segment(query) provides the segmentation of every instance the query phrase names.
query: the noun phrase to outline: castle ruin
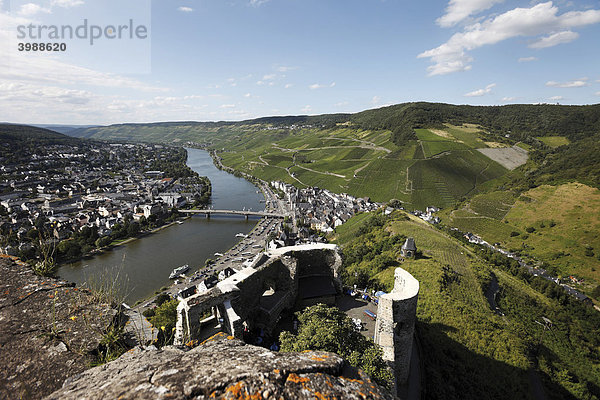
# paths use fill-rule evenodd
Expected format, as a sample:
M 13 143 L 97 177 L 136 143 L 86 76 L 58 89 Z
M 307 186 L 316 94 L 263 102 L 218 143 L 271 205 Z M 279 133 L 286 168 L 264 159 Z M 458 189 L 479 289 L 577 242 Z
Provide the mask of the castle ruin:
M 382 295 L 379 299 L 374 341 L 382 347 L 383 357 L 393 367 L 396 380 L 396 387 L 403 385 L 407 382 L 409 373 L 416 314 L 419 286 L 419 282 L 409 273 L 400 267 L 395 269 L 395 283 L 392 292 Z

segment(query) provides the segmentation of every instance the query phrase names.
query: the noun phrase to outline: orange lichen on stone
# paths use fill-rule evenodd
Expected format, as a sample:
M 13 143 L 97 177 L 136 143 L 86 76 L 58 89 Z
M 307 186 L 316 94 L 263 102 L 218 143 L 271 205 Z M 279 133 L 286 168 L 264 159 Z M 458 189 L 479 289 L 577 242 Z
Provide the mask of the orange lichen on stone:
M 294 373 L 292 373 L 288 376 L 287 380 L 296 383 L 304 383 L 310 381 L 310 379 L 306 377 L 301 377 Z
M 325 355 L 319 356 L 314 355 L 310 357 L 312 359 L 310 360 L 319 361 L 325 361 L 325 360 L 330 357 L 327 355 Z
M 279 369 L 275 369 L 272 371 L 276 374 L 279 374 L 280 372 L 280 370 Z
M 235 399 L 259 400 L 262 399 L 262 394 L 258 391 L 254 393 L 249 393 L 245 386 L 245 384 L 242 380 L 234 385 L 226 388 L 225 393 L 229 393 L 234 396 Z
M 322 394 L 323 393 L 317 392 L 315 390 L 314 394 L 317 399 L 323 400 L 327 400 L 331 399 L 329 397 Z
M 230 336 L 232 335 L 228 336 L 227 337 L 228 340 L 233 340 L 234 338 L 234 336 Z
M 218 332 L 218 333 L 210 337 L 204 341 L 200 343 L 200 345 L 204 345 L 204 344 L 212 341 L 217 340 L 220 338 L 226 338 L 227 336 L 226 334 L 222 332 Z
M 347 378 L 346 377 L 342 377 L 340 378 L 349 382 L 354 382 L 359 384 L 362 385 L 364 384 L 364 382 L 363 380 Z

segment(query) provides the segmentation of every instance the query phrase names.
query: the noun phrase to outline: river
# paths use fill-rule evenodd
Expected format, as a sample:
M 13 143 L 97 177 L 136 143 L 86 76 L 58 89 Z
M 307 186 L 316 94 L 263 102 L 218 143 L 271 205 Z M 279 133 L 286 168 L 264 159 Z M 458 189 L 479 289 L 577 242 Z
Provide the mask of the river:
M 162 287 L 169 285 L 168 275 L 176 267 L 188 263 L 193 270 L 204 265 L 207 258 L 214 258 L 214 252 L 224 252 L 240 240 L 234 236 L 240 232 L 249 233 L 257 222 L 258 218 L 247 220 L 239 216 L 214 216 L 207 220 L 204 216 L 195 216 L 188 219 L 182 224 L 175 224 L 152 234 L 105 252 L 92 258 L 61 266 L 57 274 L 63 279 L 81 284 L 88 283 L 93 286 L 115 284 L 118 293 L 129 305 L 151 296 Z M 220 170 L 215 167 L 210 156 L 206 151 L 188 148 L 187 165 L 202 176 L 208 176 L 212 185 L 212 207 L 216 209 L 225 209 L 240 210 L 244 209 L 264 210 L 263 196 L 254 185 L 247 181 Z

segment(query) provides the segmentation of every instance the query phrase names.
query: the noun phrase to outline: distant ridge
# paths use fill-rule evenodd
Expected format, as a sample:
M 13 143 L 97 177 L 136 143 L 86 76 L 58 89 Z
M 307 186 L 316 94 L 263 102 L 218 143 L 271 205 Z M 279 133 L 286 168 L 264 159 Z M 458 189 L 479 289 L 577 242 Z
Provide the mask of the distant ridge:
M 28 125 L 8 124 L 0 124 L 0 139 L 4 141 L 20 141 L 30 139 L 42 139 L 65 140 L 73 140 L 69 136 L 47 129 Z
M 152 136 L 143 131 L 150 127 L 158 134 L 158 129 L 175 129 L 184 136 L 197 131 L 213 131 L 222 128 L 231 128 L 256 125 L 266 125 L 276 127 L 283 127 L 293 125 L 310 125 L 321 128 L 332 128 L 339 124 L 349 123 L 360 129 L 383 130 L 396 131 L 406 127 L 413 128 L 435 127 L 447 123 L 457 124 L 468 123 L 480 125 L 493 132 L 510 131 L 530 134 L 535 136 L 564 135 L 570 138 L 586 136 L 600 131 L 600 104 L 579 106 L 544 104 L 518 104 L 498 106 L 477 106 L 422 102 L 411 102 L 367 110 L 352 114 L 335 114 L 283 116 L 272 116 L 240 121 L 222 121 L 212 122 L 186 121 L 143 123 L 127 123 L 75 129 L 64 133 L 74 137 L 104 139 L 114 140 L 118 139 L 138 141 L 171 141 L 161 135 Z M 176 132 L 169 132 L 172 137 Z

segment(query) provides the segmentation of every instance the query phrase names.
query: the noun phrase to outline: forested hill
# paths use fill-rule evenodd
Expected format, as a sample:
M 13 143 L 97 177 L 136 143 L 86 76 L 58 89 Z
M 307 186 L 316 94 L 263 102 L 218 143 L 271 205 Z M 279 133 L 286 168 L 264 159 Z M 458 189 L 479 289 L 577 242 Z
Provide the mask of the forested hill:
M 572 140 L 600 132 L 600 104 L 585 106 L 570 106 L 543 104 L 535 105 L 475 106 L 419 102 L 402 104 L 371 110 L 364 111 L 351 116 L 351 121 L 364 129 L 384 129 L 393 130 L 401 126 L 408 125 L 412 128 L 427 128 L 445 123 L 458 124 L 468 123 L 480 125 L 493 132 L 503 132 L 515 134 L 528 134 L 534 136 L 550 136 L 557 135 L 566 136 Z
M 405 127 L 414 128 L 425 128 L 438 126 L 445 123 L 458 124 L 468 123 L 479 125 L 492 132 L 503 132 L 515 135 L 548 136 L 559 135 L 568 137 L 571 141 L 600 132 L 600 105 L 572 106 L 544 104 L 534 105 L 480 106 L 457 105 L 438 103 L 415 102 L 368 110 L 354 114 L 328 114 L 312 116 L 295 116 L 267 117 L 236 122 L 196 122 L 190 121 L 111 125 L 107 127 L 93 127 L 74 130 L 69 135 L 80 137 L 91 137 L 99 139 L 115 139 L 120 138 L 126 140 L 161 140 L 147 131 L 178 131 L 187 141 L 189 133 L 214 131 L 224 128 L 237 128 L 260 125 L 275 127 L 288 127 L 292 125 L 308 125 L 321 128 L 331 128 L 340 124 L 350 124 L 362 129 L 396 131 Z M 113 135 L 118 129 L 119 135 Z
M 74 139 L 60 133 L 51 130 L 25 125 L 4 124 L 0 124 L 0 141 L 5 142 L 14 142 L 32 140 L 47 142 L 73 141 Z

